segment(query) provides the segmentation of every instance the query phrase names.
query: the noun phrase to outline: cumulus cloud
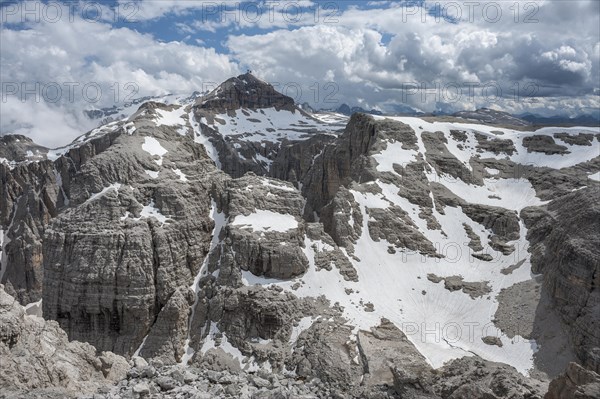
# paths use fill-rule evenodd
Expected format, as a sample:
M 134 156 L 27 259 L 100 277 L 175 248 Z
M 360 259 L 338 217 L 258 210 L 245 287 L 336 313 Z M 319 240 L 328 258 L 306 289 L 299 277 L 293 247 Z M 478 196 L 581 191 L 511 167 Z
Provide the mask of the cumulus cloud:
M 2 28 L 2 67 L 0 73 L 2 84 L 2 96 L 0 129 L 2 133 L 17 132 L 26 133 L 28 128 L 40 143 L 52 146 L 64 144 L 91 127 L 83 115 L 83 110 L 124 104 L 135 98 L 172 93 L 189 93 L 213 85 L 239 72 L 237 64 L 231 61 L 227 55 L 218 54 L 215 49 L 189 45 L 181 42 L 160 42 L 149 34 L 143 34 L 129 28 L 114 28 L 111 24 L 100 22 L 92 23 L 77 16 L 72 21 L 28 23 L 24 29 Z
M 548 103 L 548 111 L 555 112 L 554 100 L 560 98 L 561 103 L 572 101 L 573 105 L 590 107 L 599 104 L 593 90 L 598 87 L 598 2 L 580 1 L 570 7 L 563 2 L 539 1 L 529 8 L 514 9 L 514 3 L 478 2 L 478 8 L 444 9 L 461 2 L 425 2 L 422 7 L 376 2 L 369 7 L 352 7 L 339 14 L 337 24 L 302 27 L 292 30 L 279 30 L 262 34 L 230 36 L 227 45 L 236 58 L 273 80 L 296 79 L 305 87 L 331 78 L 340 86 L 340 101 L 353 104 L 359 101 L 373 107 L 404 102 L 426 111 L 472 108 L 479 106 L 505 107 L 508 111 L 517 111 L 533 107 L 539 111 Z M 453 89 L 459 86 L 463 95 L 458 99 L 443 88 Z M 423 88 L 415 95 L 412 83 Z M 562 13 L 572 19 L 556 17 Z M 585 21 L 581 21 L 581 15 L 586 15 Z M 575 108 L 566 105 L 563 110 Z M 453 19 L 444 16 L 459 16 Z
M 543 114 L 574 114 L 598 110 L 600 87 L 600 2 L 594 0 L 564 1 L 541 0 L 521 3 L 482 0 L 478 2 L 432 1 L 311 2 L 286 0 L 231 3 L 216 1 L 187 0 L 140 1 L 120 0 L 113 6 L 97 3 L 100 8 L 83 13 L 84 3 L 76 3 L 79 11 L 63 10 L 63 18 L 57 21 L 18 12 L 13 6 L 0 7 L 2 51 L 2 94 L 0 132 L 30 133 L 44 145 L 59 145 L 90 128 L 89 121 L 82 116 L 82 109 L 118 105 L 134 97 L 172 93 L 189 93 L 224 80 L 248 67 L 300 102 L 307 101 L 317 107 L 335 108 L 343 102 L 393 112 L 406 104 L 424 111 L 452 111 L 486 106 L 517 113 L 531 111 Z M 179 40 L 163 40 L 166 27 L 180 36 Z M 63 91 L 57 101 L 49 101 L 59 86 Z M 44 95 L 38 100 L 31 93 L 22 98 L 24 93 L 32 90 Z M 220 43 L 205 35 L 208 30 Z

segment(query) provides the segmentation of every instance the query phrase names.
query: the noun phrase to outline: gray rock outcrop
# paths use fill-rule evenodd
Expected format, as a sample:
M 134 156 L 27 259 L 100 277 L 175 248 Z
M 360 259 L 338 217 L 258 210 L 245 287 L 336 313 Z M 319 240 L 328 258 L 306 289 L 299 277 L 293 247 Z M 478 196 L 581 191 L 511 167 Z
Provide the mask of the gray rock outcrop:
M 30 395 L 73 397 L 86 392 L 93 392 L 101 387 L 110 385 L 124 378 L 130 366 L 124 358 L 109 352 L 98 353 L 92 345 L 75 341 L 69 342 L 67 336 L 55 321 L 46 321 L 40 317 L 26 315 L 24 309 L 16 300 L 4 291 L 4 287 L 0 285 L 0 359 L 0 397 L 23 397 Z
M 544 273 L 544 288 L 549 294 L 555 305 L 556 309 L 568 325 L 575 350 L 585 366 L 598 372 L 600 365 L 600 297 L 599 280 L 600 254 L 599 250 L 600 206 L 597 200 L 600 194 L 600 188 L 589 188 L 574 192 L 549 203 L 546 208 L 526 208 L 520 213 L 529 229 L 527 237 L 531 244 L 532 268 L 535 273 Z
M 590 370 L 587 370 L 577 363 L 570 363 L 567 368 L 564 374 L 556 378 L 550 383 L 548 391 L 543 399 L 592 399 L 600 397 L 600 375 Z
M 60 207 L 66 199 L 57 184 L 57 173 L 51 161 L 41 161 L 17 164 L 14 168 L 5 163 L 0 163 L 0 226 L 2 226 L 2 243 L 0 256 L 2 260 L 0 264 L 0 283 L 6 284 L 6 290 L 16 297 L 23 304 L 36 302 L 41 298 L 42 292 L 43 268 L 43 238 L 45 230 L 53 217 L 57 216 Z M 2 138 L 6 140 L 11 136 L 6 136 Z
M 69 207 L 53 220 L 44 237 L 44 273 L 43 310 L 45 317 L 57 320 L 71 338 L 91 343 L 99 349 L 131 355 L 149 333 L 164 334 L 165 327 L 150 328 L 157 322 L 177 321 L 185 326 L 188 308 L 173 312 L 174 293 L 190 286 L 208 250 L 213 224 L 209 217 L 210 201 L 208 193 L 212 180 L 219 179 L 220 174 L 213 176 L 214 167 L 200 145 L 177 133 L 174 128 L 156 128 L 151 111 L 157 107 L 147 103 L 134 121 L 137 129 L 135 136 L 122 132 L 94 139 L 82 147 L 72 149 L 56 162 L 74 157 L 77 171 L 70 179 L 68 189 L 71 201 Z M 165 147 L 166 154 L 159 159 L 144 149 L 145 143 L 153 140 Z M 162 174 L 176 178 L 153 178 L 147 170 Z M 175 362 L 181 355 L 179 347 L 168 358 Z M 145 346 L 148 353 L 162 353 L 162 349 Z M 186 175 L 185 181 L 176 177 L 175 169 Z M 149 345 L 156 341 L 148 339 Z
M 538 152 L 543 153 L 547 155 L 560 154 L 564 154 L 569 153 L 568 148 L 564 146 L 557 144 L 552 137 L 548 136 L 536 135 L 524 137 L 523 140 L 523 146 L 527 148 L 528 152 Z

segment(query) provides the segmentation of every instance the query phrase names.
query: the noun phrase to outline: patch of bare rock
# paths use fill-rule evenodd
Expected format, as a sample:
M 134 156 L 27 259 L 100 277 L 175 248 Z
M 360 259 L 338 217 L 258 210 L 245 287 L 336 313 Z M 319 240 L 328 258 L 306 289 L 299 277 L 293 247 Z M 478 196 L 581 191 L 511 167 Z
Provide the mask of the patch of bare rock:
M 445 289 L 449 291 L 458 291 L 460 290 L 474 299 L 488 294 L 492 291 L 488 281 L 478 282 L 468 282 L 464 281 L 463 277 L 459 276 L 440 277 L 430 272 L 427 276 L 428 280 L 435 283 L 444 282 Z
M 4 291 L 4 286 L 0 284 L 0 398 L 22 398 L 26 397 L 57 398 L 73 397 L 81 393 L 92 392 L 103 386 L 111 385 L 125 377 L 130 366 L 125 358 L 110 352 L 98 352 L 91 344 L 74 341 L 69 341 L 67 335 L 55 321 L 47 321 L 40 317 L 28 315 L 18 301 Z

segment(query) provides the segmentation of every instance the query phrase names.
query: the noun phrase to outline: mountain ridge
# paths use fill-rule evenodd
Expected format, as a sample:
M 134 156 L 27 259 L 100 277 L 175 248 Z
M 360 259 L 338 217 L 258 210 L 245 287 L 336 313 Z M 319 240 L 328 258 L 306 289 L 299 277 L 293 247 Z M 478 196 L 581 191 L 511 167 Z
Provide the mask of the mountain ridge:
M 334 392 L 351 397 L 392 397 L 406 394 L 435 398 L 493 393 L 498 397 L 540 397 L 573 359 L 597 373 L 599 338 L 592 328 L 597 287 L 586 278 L 580 283 L 570 282 L 561 266 L 552 264 L 541 283 L 530 274 L 548 263 L 547 254 L 560 253 L 578 265 L 578 275 L 594 276 L 594 247 L 579 256 L 576 243 L 560 239 L 570 227 L 597 221 L 597 208 L 589 207 L 589 216 L 573 222 L 570 207 L 588 203 L 600 186 L 600 132 L 591 128 L 543 128 L 530 131 L 444 119 L 373 116 L 357 113 L 347 120 L 334 114 L 311 115 L 296 108 L 284 95 L 274 93 L 264 81 L 229 79 L 225 89 L 186 104 L 143 103 L 131 117 L 93 129 L 62 149 L 48 150 L 44 159 L 0 162 L 1 192 L 2 282 L 6 291 L 24 305 L 41 300 L 44 317 L 57 321 L 71 339 L 88 342 L 101 351 L 111 351 L 131 359 L 131 386 L 116 387 L 115 396 L 142 384 L 165 395 L 181 393 L 187 384 L 172 372 L 197 368 L 219 372 L 217 380 L 206 374 L 212 389 L 223 389 L 220 379 L 245 371 L 234 395 L 251 398 L 262 386 L 263 392 L 328 396 Z M 455 322 L 494 326 L 452 341 L 422 339 L 411 323 L 428 328 Z M 536 315 L 537 307 L 545 318 L 555 317 L 555 335 L 546 333 Z M 254 375 L 320 383 L 276 386 L 273 379 L 255 380 Z M 24 144 L 5 138 L 7 155 Z M 542 296 L 562 306 L 542 310 Z M 454 259 L 449 247 L 462 242 L 460 258 Z M 147 371 L 139 355 L 154 363 L 154 372 Z M 564 298 L 559 288 L 569 282 L 571 296 Z M 575 324 L 561 325 L 575 315 L 583 318 Z

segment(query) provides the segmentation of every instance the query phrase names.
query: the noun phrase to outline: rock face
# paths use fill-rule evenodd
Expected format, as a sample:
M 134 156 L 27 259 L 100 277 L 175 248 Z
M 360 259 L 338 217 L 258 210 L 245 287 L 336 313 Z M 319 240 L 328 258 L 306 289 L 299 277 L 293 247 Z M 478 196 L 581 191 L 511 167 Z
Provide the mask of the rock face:
M 553 138 L 549 136 L 543 136 L 535 135 L 533 136 L 525 137 L 523 140 L 523 146 L 527 148 L 528 152 L 539 152 L 543 153 L 547 155 L 559 154 L 563 154 L 568 153 L 567 147 L 556 144 Z
M 221 248 L 222 256 L 231 256 L 234 262 L 232 266 L 250 272 L 254 275 L 285 279 L 303 274 L 308 269 L 308 261 L 302 250 L 304 243 L 304 229 L 301 220 L 301 213 L 304 201 L 297 190 L 286 184 L 250 175 L 227 183 L 220 200 L 224 211 L 229 216 L 229 223 L 224 232 L 226 245 Z M 260 218 L 277 219 L 282 223 L 279 227 L 260 228 Z
M 479 134 L 475 134 L 475 137 L 478 143 L 477 147 L 478 151 L 482 152 L 487 151 L 492 152 L 495 154 L 502 154 L 513 155 L 516 150 L 514 143 L 510 139 L 492 138 L 486 137 L 485 135 Z
M 432 389 L 439 397 L 451 399 L 472 398 L 540 398 L 546 387 L 537 381 L 525 378 L 513 368 L 504 364 L 485 361 L 476 357 L 465 357 L 450 362 L 435 373 L 436 377 Z
M 316 157 L 320 156 L 325 147 L 335 139 L 335 136 L 329 135 L 319 134 L 305 140 L 282 146 L 277 153 L 277 155 L 273 161 L 269 174 L 271 176 L 278 179 L 288 181 L 297 186 L 303 182 L 304 178 L 314 165 Z
M 551 382 L 547 393 L 543 399 L 565 399 L 569 398 L 580 399 L 591 399 L 600 397 L 600 375 L 592 371 L 586 369 L 575 363 L 570 363 L 565 373 Z
M 357 338 L 357 345 L 365 372 L 364 384 L 372 386 L 385 385 L 394 386 L 394 370 L 402 369 L 402 373 L 413 375 L 420 375 L 429 371 L 430 367 L 425 359 L 401 331 L 393 323 L 383 318 L 381 324 L 370 331 L 359 331 Z
M 298 364 L 296 371 L 299 375 L 307 378 L 313 376 L 335 387 L 340 387 L 356 385 L 363 374 L 363 365 L 360 359 L 356 342 L 347 342 L 351 332 L 350 326 L 341 326 L 335 323 L 327 322 L 317 322 L 307 331 L 306 335 L 299 340 L 297 345 L 303 348 L 295 354 L 301 358 Z
M 313 233 L 315 229 L 308 226 L 302 221 L 301 214 L 305 203 L 299 192 L 291 184 L 268 178 L 249 174 L 242 178 L 224 180 L 214 187 L 216 229 L 214 233 L 212 248 L 199 275 L 197 298 L 194 305 L 190 334 L 190 346 L 195 354 L 192 363 L 200 365 L 209 365 L 222 369 L 236 369 L 248 367 L 226 353 L 207 349 L 201 342 L 214 341 L 216 348 L 225 347 L 223 342 L 230 343 L 248 357 L 252 356 L 259 362 L 269 361 L 273 368 L 282 369 L 288 357 L 293 323 L 317 313 L 317 307 L 327 307 L 327 304 L 297 298 L 294 294 L 258 287 L 247 287 L 251 281 L 282 281 L 304 275 L 314 258 L 307 258 L 307 230 Z M 254 341 L 274 341 L 268 345 L 252 345 Z M 331 246 L 332 257 L 344 256 Z M 324 234 L 324 239 L 335 245 L 331 239 Z
M 307 199 L 307 206 L 304 213 L 309 218 L 314 212 L 318 212 L 333 199 L 341 186 L 349 183 L 353 173 L 358 177 L 360 170 L 356 167 L 358 159 L 364 159 L 369 150 L 375 143 L 377 136 L 376 124 L 371 117 L 363 114 L 354 114 L 351 119 L 345 132 L 334 144 L 326 147 L 323 151 L 322 155 L 317 158 L 315 163 L 308 173 L 303 182 L 303 193 Z
M 58 209 L 65 200 L 56 183 L 57 173 L 50 161 L 42 161 L 16 165 L 12 167 L 5 163 L 0 163 L 0 225 L 3 227 L 0 234 L 1 245 L 0 282 L 6 284 L 6 290 L 19 299 L 24 304 L 37 301 L 41 298 L 43 273 L 43 235 L 51 219 L 57 215 Z M 6 136 L 2 138 L 4 142 L 10 142 L 12 136 Z
M 545 209 L 537 208 L 527 208 L 523 210 L 522 215 L 529 229 L 528 238 L 531 243 L 532 262 L 533 272 L 544 274 L 544 287 L 553 299 L 556 308 L 570 328 L 570 332 L 576 352 L 585 365 L 596 372 L 600 370 L 600 285 L 600 238 L 600 206 L 597 200 L 600 190 L 596 187 L 577 191 L 549 203 Z
M 518 240 L 520 233 L 519 219 L 518 215 L 514 212 L 509 211 L 503 208 L 469 204 L 462 206 L 464 212 L 474 221 L 484 226 L 492 231 L 494 235 L 490 236 L 489 246 L 494 249 L 508 255 L 514 251 L 514 247 L 506 242 Z
M 200 146 L 177 134 L 173 128 L 158 129 L 152 124 L 152 104 L 133 122 L 138 129 L 136 135 L 122 134 L 112 139 L 109 147 L 80 166 L 70 182 L 71 205 L 55 219 L 45 235 L 44 268 L 45 277 L 43 309 L 45 316 L 58 321 L 71 338 L 93 343 L 97 348 L 131 355 L 149 332 L 164 337 L 166 327 L 150 329 L 155 322 L 164 323 L 174 318 L 186 326 L 187 308 L 175 311 L 173 302 L 180 304 L 186 303 L 187 291 L 207 252 L 213 222 L 209 219 L 210 200 L 207 193 L 212 178 L 206 174 L 215 171 Z M 171 357 L 179 362 L 182 348 L 178 348 Z M 161 352 L 161 348 L 147 349 L 151 353 Z M 177 317 L 173 312 L 184 312 Z
M 124 358 L 109 352 L 98 353 L 94 347 L 86 343 L 76 342 L 69 342 L 67 336 L 55 321 L 46 321 L 40 317 L 25 315 L 25 310 L 16 300 L 4 291 L 4 287 L 0 284 L 0 323 L 2 327 L 0 334 L 0 367 L 3 371 L 0 375 L 0 397 L 26 397 L 20 395 L 31 395 L 72 397 L 87 392 L 93 392 L 100 387 L 109 385 L 124 378 L 130 366 Z
M 470 170 L 451 153 L 447 148 L 448 140 L 442 132 L 424 132 L 421 137 L 426 150 L 426 161 L 440 174 L 445 174 L 469 183 L 478 183 Z
M 190 290 L 178 288 L 171 296 L 159 313 L 146 338 L 139 347 L 138 355 L 147 358 L 154 358 L 159 359 L 166 364 L 172 364 L 179 363 L 184 355 L 184 343 L 187 337 L 189 316 L 189 310 L 193 300 Z

